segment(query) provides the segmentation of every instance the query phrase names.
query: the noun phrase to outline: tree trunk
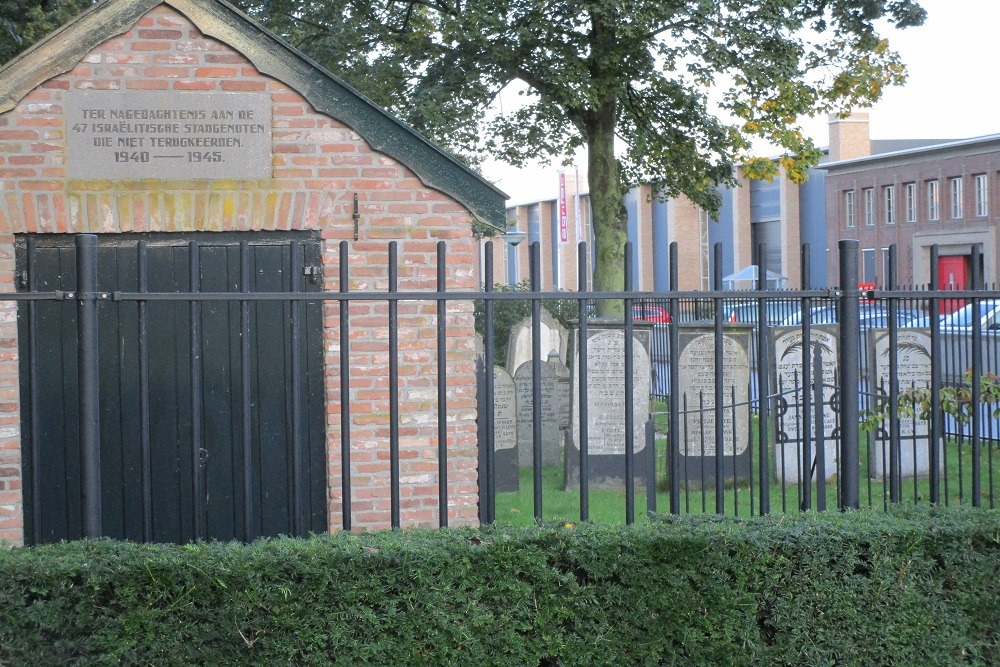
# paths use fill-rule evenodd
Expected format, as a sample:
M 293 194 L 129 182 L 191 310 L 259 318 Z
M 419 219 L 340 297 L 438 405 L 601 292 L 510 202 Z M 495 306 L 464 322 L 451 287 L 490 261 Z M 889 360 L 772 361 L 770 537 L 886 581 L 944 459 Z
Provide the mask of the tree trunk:
M 588 125 L 588 179 L 595 246 L 595 263 L 593 269 L 594 291 L 621 291 L 624 287 L 624 246 L 627 239 L 627 214 L 623 200 L 624 192 L 619 165 L 614 153 L 614 136 L 616 113 L 615 100 L 605 102 L 593 115 Z M 624 309 L 621 301 L 598 301 L 597 308 L 599 316 L 622 316 Z

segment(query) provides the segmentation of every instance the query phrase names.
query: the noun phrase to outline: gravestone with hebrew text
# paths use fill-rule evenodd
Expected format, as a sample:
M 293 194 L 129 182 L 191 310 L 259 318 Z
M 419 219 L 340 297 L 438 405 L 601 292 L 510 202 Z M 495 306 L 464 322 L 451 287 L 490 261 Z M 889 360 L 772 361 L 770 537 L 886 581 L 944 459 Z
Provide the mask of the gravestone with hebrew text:
M 558 464 L 562 462 L 563 431 L 569 426 L 569 408 L 570 372 L 553 353 L 550 359 L 539 364 L 541 427 L 541 452 L 543 465 Z M 533 412 L 535 403 L 533 388 L 533 363 L 523 363 L 514 375 L 517 397 L 517 442 L 520 467 L 531 467 L 533 463 L 534 431 Z
M 811 377 L 815 378 L 817 373 L 821 374 L 822 396 L 818 397 L 813 387 L 809 387 L 808 400 L 803 385 L 803 333 L 801 327 L 776 327 L 771 331 L 772 380 L 777 397 L 772 403 L 775 425 L 774 460 L 776 481 L 786 485 L 797 484 L 804 476 L 804 466 L 809 465 L 810 479 L 818 479 L 819 471 L 823 471 L 824 481 L 837 474 L 839 433 L 837 410 L 839 399 L 838 374 L 838 334 L 836 325 L 813 325 L 810 329 L 810 343 L 807 353 Z M 811 456 L 805 461 L 804 448 L 807 434 L 809 438 Z M 820 364 L 818 369 L 814 367 L 817 354 Z
M 678 367 L 681 411 L 683 415 L 680 425 L 680 478 L 687 483 L 705 486 L 715 481 L 717 453 L 722 456 L 723 479 L 749 479 L 751 460 L 749 429 L 750 340 L 752 327 L 727 324 L 722 337 L 723 376 L 720 380 L 724 392 L 720 410 L 716 410 L 715 388 L 717 380 L 715 373 L 716 341 L 713 328 L 695 325 L 681 326 L 679 332 Z M 721 424 L 717 430 L 718 416 L 721 411 Z
M 606 323 L 594 322 L 588 327 L 586 365 L 587 423 L 588 478 L 591 488 L 621 489 L 625 486 L 626 418 L 625 331 L 621 323 Z M 633 430 L 632 451 L 636 489 L 641 488 L 649 469 L 646 456 L 652 451 L 653 442 L 647 442 L 647 423 L 650 419 L 651 366 L 650 357 L 650 331 L 648 326 L 637 326 L 633 335 L 631 389 L 633 402 L 632 419 Z M 572 431 L 566 439 L 565 458 L 565 477 L 567 490 L 579 489 L 581 465 L 580 456 L 583 434 L 581 427 L 580 408 L 582 399 L 579 385 L 580 361 L 576 354 L 573 360 L 571 413 Z M 579 337 L 578 329 L 573 336 Z
M 931 338 L 929 329 L 898 329 L 896 345 L 896 376 L 900 393 L 905 394 L 929 388 L 931 383 Z M 927 476 L 930 472 L 930 442 L 928 421 L 919 417 L 920 406 L 913 413 L 899 415 L 899 468 L 901 477 Z M 890 339 L 888 329 L 875 329 L 868 332 L 869 369 L 869 385 L 875 396 L 876 406 L 885 410 L 885 414 L 889 416 L 890 368 Z M 887 479 L 889 471 L 891 423 L 886 418 L 871 434 L 869 450 L 869 468 L 871 477 L 878 480 Z M 943 463 L 944 458 L 941 454 L 938 460 Z

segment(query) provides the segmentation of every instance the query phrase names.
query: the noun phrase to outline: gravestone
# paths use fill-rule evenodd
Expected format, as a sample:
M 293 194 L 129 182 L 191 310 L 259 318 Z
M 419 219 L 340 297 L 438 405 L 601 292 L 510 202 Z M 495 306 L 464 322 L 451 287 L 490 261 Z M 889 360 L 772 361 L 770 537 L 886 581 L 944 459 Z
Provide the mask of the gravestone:
M 553 352 L 548 361 L 540 363 L 541 398 L 541 448 L 543 465 L 558 464 L 562 459 L 563 432 L 569 425 L 569 404 L 570 376 L 569 369 L 558 361 L 558 357 Z M 533 363 L 524 363 L 517 370 L 514 376 L 517 399 L 517 443 L 519 466 L 530 468 L 533 464 Z
M 930 387 L 932 346 L 929 329 L 898 329 L 896 350 L 898 387 L 901 393 Z M 919 418 L 919 405 L 912 416 L 901 416 L 899 420 L 900 448 L 900 473 L 902 477 L 924 476 L 930 473 L 930 442 L 928 421 Z M 869 331 L 868 340 L 869 358 L 874 362 L 868 365 L 871 373 L 869 381 L 876 398 L 877 407 L 885 407 L 885 413 L 889 415 L 890 350 L 888 329 L 877 329 Z M 889 470 L 890 424 L 887 418 L 872 435 L 872 441 L 869 451 L 870 477 L 881 480 L 888 476 Z M 943 455 L 938 458 L 943 463 Z
M 684 415 L 681 426 L 680 478 L 689 483 L 707 485 L 714 482 L 716 461 L 715 359 L 717 354 L 714 328 L 697 325 L 681 326 L 678 332 L 679 342 L 678 366 L 681 410 Z M 724 479 L 749 479 L 751 461 L 749 434 L 750 346 L 752 327 L 744 325 L 726 325 L 721 341 L 723 360 L 722 450 Z
M 804 412 L 802 348 L 804 338 L 801 327 L 777 327 L 772 330 L 772 373 L 773 389 L 781 395 L 772 404 L 775 421 L 775 474 L 779 483 L 796 484 L 803 478 L 803 449 L 806 422 L 811 426 L 811 478 L 816 479 L 816 465 L 819 442 L 818 435 L 822 435 L 823 468 L 825 480 L 837 473 L 837 441 L 840 436 L 837 419 L 838 389 L 838 334 L 836 325 L 812 325 L 810 329 L 810 364 L 818 350 L 820 358 L 820 369 L 811 369 L 813 374 L 820 372 L 822 377 L 821 431 L 817 426 L 815 397 L 811 394 L 808 420 Z
M 529 316 L 519 321 L 512 327 L 507 348 L 507 369 L 513 376 L 522 364 L 532 360 L 532 318 Z M 546 310 L 542 308 L 540 319 L 540 330 L 541 354 L 543 359 L 548 358 L 553 350 L 557 351 L 559 360 L 562 364 L 566 364 L 568 340 L 568 331 Z
M 510 374 L 501 366 L 494 366 L 493 419 L 494 476 L 496 492 L 516 492 L 519 488 L 519 472 L 517 458 L 517 430 L 515 386 Z M 484 364 L 477 362 L 479 417 L 478 425 L 480 485 L 485 490 L 485 481 L 481 475 L 487 471 L 486 454 L 489 443 L 489 435 L 487 427 L 488 411 L 485 404 L 486 396 L 486 378 Z
M 620 489 L 625 486 L 626 419 L 625 414 L 625 332 L 621 322 L 590 321 L 587 333 L 587 365 L 588 449 L 589 483 L 592 488 Z M 649 326 L 637 324 L 634 331 L 632 388 L 634 437 L 633 443 L 635 488 L 642 488 L 647 472 L 646 458 L 647 452 L 646 429 L 650 416 L 651 367 Z M 580 411 L 580 364 L 578 355 L 574 355 L 571 396 L 571 433 L 566 437 L 565 458 L 565 481 L 567 490 L 579 489 L 581 432 Z M 574 330 L 574 337 L 578 339 L 579 331 Z

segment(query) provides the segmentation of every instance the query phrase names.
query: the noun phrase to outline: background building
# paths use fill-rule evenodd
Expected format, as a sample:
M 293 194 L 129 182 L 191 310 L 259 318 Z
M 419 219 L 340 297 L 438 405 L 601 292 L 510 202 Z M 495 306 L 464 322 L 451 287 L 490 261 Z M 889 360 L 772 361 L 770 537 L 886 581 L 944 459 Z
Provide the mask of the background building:
M 965 287 L 970 279 L 972 247 L 978 245 L 982 253 L 981 268 L 987 282 L 997 282 L 998 274 L 996 220 L 997 175 L 1000 168 L 1000 134 L 969 139 L 910 142 L 900 142 L 894 147 L 867 155 L 853 156 L 827 164 L 826 197 L 827 236 L 831 254 L 839 239 L 857 239 L 860 244 L 860 269 L 862 281 L 883 284 L 886 278 L 888 249 L 891 244 L 897 244 L 899 263 L 899 284 L 928 284 L 931 275 L 930 250 L 935 243 L 939 246 L 940 258 L 935 270 L 942 286 Z M 835 256 L 828 263 L 828 282 L 836 283 L 839 267 Z
M 890 243 L 898 244 L 901 284 L 928 282 L 930 245 L 938 244 L 942 255 L 938 268 L 942 284 L 964 285 L 969 278 L 971 247 L 981 245 L 986 280 L 997 281 L 999 240 L 993 229 L 990 205 L 1000 164 L 1000 135 L 964 140 L 934 139 L 870 140 L 868 113 L 858 113 L 847 118 L 829 117 L 829 146 L 819 164 L 801 185 L 781 176 L 770 182 L 748 179 L 738 170 L 739 187 L 719 189 L 723 204 L 715 219 L 684 197 L 659 201 L 650 185 L 633 186 L 625 197 L 629 240 L 633 242 L 633 285 L 641 291 L 665 291 L 669 287 L 668 244 L 679 242 L 680 289 L 709 289 L 713 272 L 712 246 L 722 243 L 722 276 L 733 274 L 753 264 L 753 247 L 766 243 L 766 269 L 784 277 L 783 287 L 802 287 L 801 245 L 810 244 L 810 286 L 821 287 L 838 283 L 837 241 L 853 237 L 861 242 L 861 282 L 882 283 Z M 577 289 L 577 242 L 592 239 L 586 177 L 580 174 L 581 195 L 577 197 L 574 175 L 567 175 L 568 242 L 561 244 L 557 199 L 519 203 L 506 209 L 511 228 L 527 233 L 527 241 L 514 248 L 497 237 L 494 250 L 496 283 L 514 283 L 529 278 L 529 244 L 540 242 L 542 289 Z M 580 207 L 580 224 L 576 224 L 576 206 Z M 735 287 L 752 288 L 748 282 Z

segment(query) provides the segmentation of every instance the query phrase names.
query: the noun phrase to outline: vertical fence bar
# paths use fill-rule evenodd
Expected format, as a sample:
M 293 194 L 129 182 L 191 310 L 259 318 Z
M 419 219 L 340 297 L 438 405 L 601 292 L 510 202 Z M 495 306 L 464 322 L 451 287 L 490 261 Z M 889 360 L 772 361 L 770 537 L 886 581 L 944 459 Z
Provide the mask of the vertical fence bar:
M 437 245 L 437 290 L 439 297 L 437 301 L 437 340 L 438 436 L 439 526 L 443 528 L 448 526 L 448 473 L 447 404 L 447 355 L 446 351 L 447 337 L 446 325 L 447 313 L 447 300 L 443 297 L 446 290 L 446 253 L 447 247 L 445 241 L 439 241 Z
M 680 321 L 679 300 L 674 296 L 670 296 L 669 305 L 670 322 L 668 326 L 669 346 L 669 360 L 668 451 L 667 455 L 669 471 L 670 514 L 680 514 L 680 399 L 679 394 L 678 359 L 679 337 L 678 330 Z M 672 294 L 679 290 L 678 246 L 677 242 L 672 242 L 669 246 L 669 289 Z
M 152 497 L 151 474 L 150 429 L 149 364 L 147 318 L 147 302 L 140 299 L 137 303 L 138 315 L 138 327 L 139 383 L 140 387 L 139 402 L 140 442 L 140 477 L 141 481 L 143 542 L 152 542 Z M 137 247 L 138 290 L 144 293 L 148 291 L 148 250 L 146 241 L 138 241 Z
M 290 303 L 290 341 L 291 347 L 290 360 L 292 379 L 291 385 L 292 451 L 292 507 L 293 511 L 292 522 L 293 535 L 302 536 L 306 531 L 306 524 L 303 511 L 303 470 L 302 440 L 303 404 L 301 337 L 301 301 L 293 298 Z M 293 240 L 290 244 L 291 290 L 293 295 L 302 291 L 303 257 L 301 243 Z
M 350 352 L 349 315 L 350 301 L 347 295 L 349 288 L 348 255 L 348 241 L 342 240 L 339 246 L 339 291 L 343 296 L 339 303 L 340 365 L 341 456 L 342 516 L 343 530 L 350 531 L 352 526 L 351 497 L 350 394 Z
M 251 355 L 250 302 L 245 298 L 240 301 L 241 337 L 240 345 L 241 365 L 242 445 L 243 471 L 243 523 L 244 541 L 249 542 L 256 538 L 253 507 L 254 492 L 252 433 L 251 375 L 250 369 Z M 248 241 L 240 241 L 240 286 L 242 294 L 247 295 L 251 292 L 250 248 Z
M 398 300 L 390 298 L 388 302 L 389 388 L 390 431 L 389 448 L 390 478 L 390 521 L 392 529 L 399 529 L 401 525 L 400 492 L 399 427 L 398 328 Z M 398 245 L 396 241 L 391 241 L 388 250 L 388 289 L 391 296 L 398 291 Z M 491 401 L 486 404 L 492 408 Z
M 645 430 L 646 446 L 645 450 L 646 454 L 646 502 L 647 516 L 655 514 L 657 510 L 657 495 L 655 431 L 655 420 L 651 418 L 647 421 Z
M 624 298 L 624 365 L 625 457 L 626 525 L 632 525 L 635 519 L 634 494 L 634 443 L 635 435 L 634 412 L 634 323 L 633 298 Z M 626 292 L 631 292 L 633 288 L 633 280 L 632 243 L 627 241 L 624 248 L 624 287 Z
M 715 511 L 721 516 L 725 512 L 724 457 L 724 403 L 725 399 L 724 388 L 724 358 L 725 352 L 723 334 L 723 300 L 717 296 L 713 299 L 714 313 L 713 329 L 714 361 L 714 390 L 713 401 L 714 423 L 714 439 Z M 722 243 L 715 243 L 713 247 L 712 276 L 712 289 L 717 292 L 722 291 Z
M 190 303 L 191 334 L 190 339 L 191 362 L 190 367 L 192 430 L 192 448 L 193 530 L 196 539 L 205 539 L 205 485 L 203 465 L 203 395 L 201 322 L 200 317 L 200 302 L 192 299 Z M 189 246 L 189 270 L 190 292 L 194 294 L 200 291 L 200 253 L 197 241 L 190 241 Z
M 536 522 L 542 521 L 542 474 L 541 373 L 541 301 L 536 295 L 541 289 L 540 266 L 540 243 L 534 240 L 529 247 L 530 288 L 532 293 L 531 308 L 532 330 L 532 449 L 533 493 L 533 515 Z
M 931 438 L 929 456 L 930 471 L 929 478 L 930 503 L 940 504 L 941 461 L 940 456 L 943 439 L 943 418 L 940 402 L 940 394 L 942 383 L 941 361 L 942 349 L 941 331 L 939 323 L 940 311 L 938 266 L 939 252 L 938 244 L 933 244 L 930 250 L 929 293 L 930 300 L 929 305 L 931 348 L 931 395 L 930 428 Z
M 802 407 L 801 412 L 803 428 L 802 435 L 803 444 L 800 477 L 802 481 L 802 493 L 800 509 L 804 511 L 812 509 L 813 433 L 812 396 L 812 381 L 813 363 L 811 332 L 811 298 L 805 297 L 802 301 L 802 328 L 803 334 L 802 357 Z M 800 278 L 803 291 L 811 289 L 810 252 L 810 244 L 804 243 L 801 248 L 800 263 Z M 822 404 L 822 393 L 817 400 Z M 822 422 L 817 422 L 818 428 L 822 428 Z M 817 368 L 816 372 L 821 375 L 821 368 Z
M 484 359 L 486 415 L 486 469 L 485 473 L 486 493 L 486 523 L 495 522 L 496 487 L 495 460 L 495 357 L 494 304 L 492 300 L 488 299 L 484 302 L 485 318 Z M 485 243 L 484 268 L 484 291 L 491 294 L 494 290 L 494 252 L 492 240 Z
M 90 234 L 80 234 L 75 237 L 77 269 L 78 327 L 78 365 L 79 419 L 81 458 L 83 538 L 96 538 L 102 535 L 99 403 L 99 367 L 97 295 L 97 236 Z
M 971 366 L 972 375 L 971 382 L 971 454 L 972 458 L 971 467 L 972 478 L 970 491 L 973 507 L 981 507 L 981 436 L 982 424 L 981 413 L 982 337 L 982 316 L 979 299 L 974 296 L 971 300 L 972 317 Z M 983 280 L 980 268 L 982 256 L 980 244 L 973 244 L 971 255 L 971 281 L 973 290 L 982 289 Z
M 589 521 L 589 417 L 587 383 L 588 316 L 587 309 L 588 302 L 582 297 L 579 302 L 578 366 L 579 370 L 578 389 L 580 398 L 579 405 L 580 435 L 580 521 Z M 588 250 L 586 242 L 579 242 L 578 247 L 578 292 L 587 293 L 588 267 Z
M 902 488 L 901 453 L 899 406 L 898 351 L 898 299 L 890 297 L 888 307 L 889 369 L 889 500 L 895 504 L 901 501 Z M 885 281 L 887 290 L 896 290 L 898 286 L 897 244 L 890 244 L 888 256 L 888 275 Z M 869 362 L 870 377 L 875 378 L 874 370 L 876 361 L 873 357 Z M 884 461 L 885 452 L 881 454 Z M 882 447 L 881 442 L 876 445 Z
M 812 354 L 814 373 L 813 381 L 814 409 L 814 422 L 816 426 L 815 468 L 816 490 L 816 511 L 826 511 L 826 472 L 824 402 L 824 384 L 821 351 L 817 345 Z
M 858 240 L 840 240 L 839 245 L 840 266 L 840 318 L 839 345 L 841 424 L 841 454 L 839 459 L 840 509 L 858 509 L 860 505 L 859 478 L 860 474 L 859 445 L 859 337 L 860 325 L 858 279 Z
M 757 367 L 758 417 L 758 439 L 759 509 L 761 516 L 770 513 L 769 434 L 769 382 L 766 328 L 759 324 L 767 321 L 766 300 L 760 295 L 757 300 L 758 314 L 757 343 Z M 766 244 L 761 243 L 758 247 L 756 264 L 758 268 L 756 288 L 760 292 L 767 290 L 767 251 Z
M 33 300 L 27 303 L 29 336 L 29 370 L 30 392 L 29 396 L 31 417 L 30 424 L 31 451 L 30 468 L 31 472 L 32 532 L 32 544 L 39 544 L 41 540 L 41 486 L 40 429 L 39 366 L 37 338 L 37 303 Z M 37 244 L 35 236 L 29 236 L 27 240 L 27 255 L 28 276 L 27 287 L 30 292 L 37 292 L 37 275 L 36 264 Z

